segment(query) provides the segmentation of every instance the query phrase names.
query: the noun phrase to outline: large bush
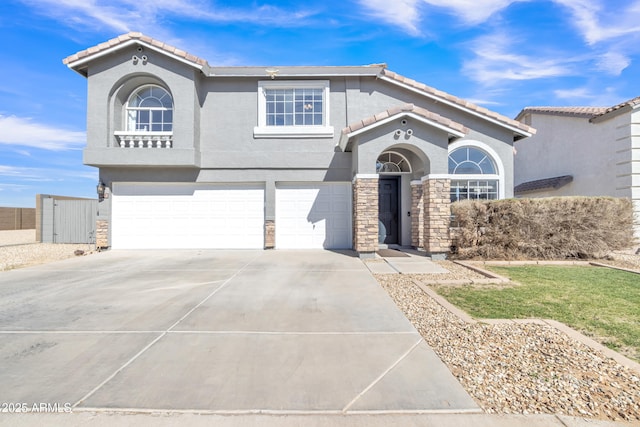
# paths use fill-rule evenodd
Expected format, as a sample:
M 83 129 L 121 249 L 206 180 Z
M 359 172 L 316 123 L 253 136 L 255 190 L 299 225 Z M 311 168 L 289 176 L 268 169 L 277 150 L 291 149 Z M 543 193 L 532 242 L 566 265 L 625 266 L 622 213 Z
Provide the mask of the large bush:
M 526 259 L 600 258 L 612 250 L 629 248 L 633 245 L 634 220 L 631 200 L 605 197 L 557 197 L 559 198 L 515 199 L 488 201 L 462 201 L 451 204 L 453 249 L 454 256 L 460 258 Z

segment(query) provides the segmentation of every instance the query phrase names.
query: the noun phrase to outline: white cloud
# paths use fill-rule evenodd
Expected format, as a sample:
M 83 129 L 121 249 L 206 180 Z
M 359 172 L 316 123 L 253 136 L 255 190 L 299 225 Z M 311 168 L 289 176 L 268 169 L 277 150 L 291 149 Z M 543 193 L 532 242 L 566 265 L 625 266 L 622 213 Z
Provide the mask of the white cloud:
M 580 87 L 568 89 L 558 89 L 552 92 L 563 104 L 571 104 L 571 105 L 608 107 L 617 104 L 621 101 L 621 97 L 617 93 L 615 88 L 611 87 L 607 87 L 603 88 L 599 86 L 594 88 L 587 86 L 583 87 Z
M 32 167 L 5 165 L 0 165 L 0 177 L 4 177 L 5 181 L 22 182 L 49 182 L 72 181 L 90 179 L 88 180 L 96 180 L 98 172 L 94 168 L 89 169 L 80 165 L 78 168 L 50 168 Z
M 13 191 L 23 191 L 31 188 L 30 186 L 26 185 L 18 184 L 0 183 L 0 191 L 8 191 L 6 190 Z
M 465 100 L 474 104 L 484 106 L 500 106 L 504 104 L 502 102 L 494 101 L 486 99 L 474 98 L 465 98 Z
M 570 21 L 580 32 L 588 44 L 594 44 L 627 35 L 634 33 L 640 34 L 640 27 L 637 22 L 640 21 L 640 1 L 637 0 L 629 2 L 623 5 L 613 4 L 608 1 L 605 3 L 601 0 L 553 0 L 557 3 L 567 7 L 570 11 L 573 17 Z
M 450 9 L 453 14 L 468 24 L 474 25 L 484 22 L 497 12 L 508 7 L 510 5 L 519 1 L 528 1 L 526 0 L 422 0 L 428 5 Z
M 556 97 L 560 99 L 588 99 L 592 98 L 592 94 L 589 89 L 585 87 L 580 88 L 564 89 L 558 89 L 553 92 Z
M 474 80 L 488 86 L 500 84 L 505 80 L 529 80 L 564 76 L 573 74 L 572 59 L 553 57 L 536 57 L 515 53 L 517 49 L 512 46 L 513 39 L 511 35 L 494 34 L 477 38 L 471 45 L 475 58 L 465 61 L 463 68 L 463 72 Z
M 401 27 L 408 33 L 414 35 L 422 34 L 419 25 L 422 12 L 427 12 L 429 7 L 436 7 L 446 10 L 468 25 L 476 25 L 486 21 L 496 13 L 506 8 L 513 3 L 531 0 L 397 0 L 393 2 L 386 0 L 359 0 L 360 4 L 370 11 L 372 15 L 388 23 Z
M 86 142 L 86 136 L 84 132 L 67 130 L 32 122 L 30 119 L 13 116 L 4 116 L 0 115 L 0 144 L 24 146 L 56 151 L 74 149 L 80 148 Z
M 359 0 L 360 4 L 364 7 L 369 10 L 371 15 L 391 24 L 401 28 L 408 33 L 414 35 L 419 35 L 418 25 L 420 20 L 418 8 L 418 0 L 397 0 L 393 2 L 386 0 Z
M 609 51 L 602 55 L 597 62 L 597 68 L 601 71 L 603 71 L 609 74 L 616 76 L 620 75 L 624 69 L 628 67 L 631 63 L 631 59 L 627 55 L 617 52 L 613 51 Z
M 249 23 L 262 26 L 275 25 L 288 27 L 305 25 L 304 19 L 313 14 L 303 9 L 295 11 L 287 11 L 277 7 L 266 5 L 248 9 L 215 7 L 209 1 L 199 0 L 77 0 L 23 0 L 23 2 L 31 6 L 42 14 L 62 21 L 72 26 L 82 25 L 92 28 L 104 28 L 121 33 L 132 31 L 139 31 L 154 35 L 161 34 L 165 39 L 172 40 L 162 23 L 164 17 L 182 17 L 201 21 Z

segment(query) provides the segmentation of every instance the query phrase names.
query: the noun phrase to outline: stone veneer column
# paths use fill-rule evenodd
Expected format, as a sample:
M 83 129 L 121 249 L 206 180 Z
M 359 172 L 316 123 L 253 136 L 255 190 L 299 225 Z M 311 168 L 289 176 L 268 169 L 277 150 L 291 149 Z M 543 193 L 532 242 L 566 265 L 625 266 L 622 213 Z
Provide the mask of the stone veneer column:
M 411 246 L 415 248 L 420 248 L 424 246 L 424 213 L 423 190 L 423 186 L 421 181 L 411 181 Z
M 109 247 L 108 239 L 109 229 L 109 220 L 96 220 L 96 248 L 100 249 L 101 248 L 105 248 Z
M 366 257 L 373 256 L 378 247 L 378 179 L 377 175 L 358 176 L 357 174 L 353 181 L 353 249 L 359 253 L 361 257 Z
M 273 249 L 275 246 L 275 220 L 265 220 L 265 243 L 264 245 L 265 249 Z
M 424 250 L 434 259 L 445 259 L 450 250 L 451 241 L 449 233 L 450 217 L 450 179 L 447 177 L 430 175 L 422 178 L 423 195 L 424 203 Z

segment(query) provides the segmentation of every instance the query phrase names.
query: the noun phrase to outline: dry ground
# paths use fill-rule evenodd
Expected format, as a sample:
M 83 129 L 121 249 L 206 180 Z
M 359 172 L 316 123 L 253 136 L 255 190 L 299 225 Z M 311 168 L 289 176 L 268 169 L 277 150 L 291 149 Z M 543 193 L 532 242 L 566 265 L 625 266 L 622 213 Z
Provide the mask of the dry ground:
M 81 250 L 88 254 L 94 249 L 92 245 L 82 244 L 64 244 L 36 243 L 35 238 L 35 230 L 6 230 L 0 232 L 0 271 L 4 271 L 22 267 L 75 257 L 75 250 Z

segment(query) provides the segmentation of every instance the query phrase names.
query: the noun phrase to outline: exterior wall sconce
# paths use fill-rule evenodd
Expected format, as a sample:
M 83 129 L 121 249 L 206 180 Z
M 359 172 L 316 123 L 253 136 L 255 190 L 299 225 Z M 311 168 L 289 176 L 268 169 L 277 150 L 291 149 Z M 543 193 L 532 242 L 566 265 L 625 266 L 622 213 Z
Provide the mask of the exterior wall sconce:
M 105 192 L 106 188 L 104 183 L 100 181 L 96 188 L 98 199 L 100 202 L 104 200 L 105 198 Z

